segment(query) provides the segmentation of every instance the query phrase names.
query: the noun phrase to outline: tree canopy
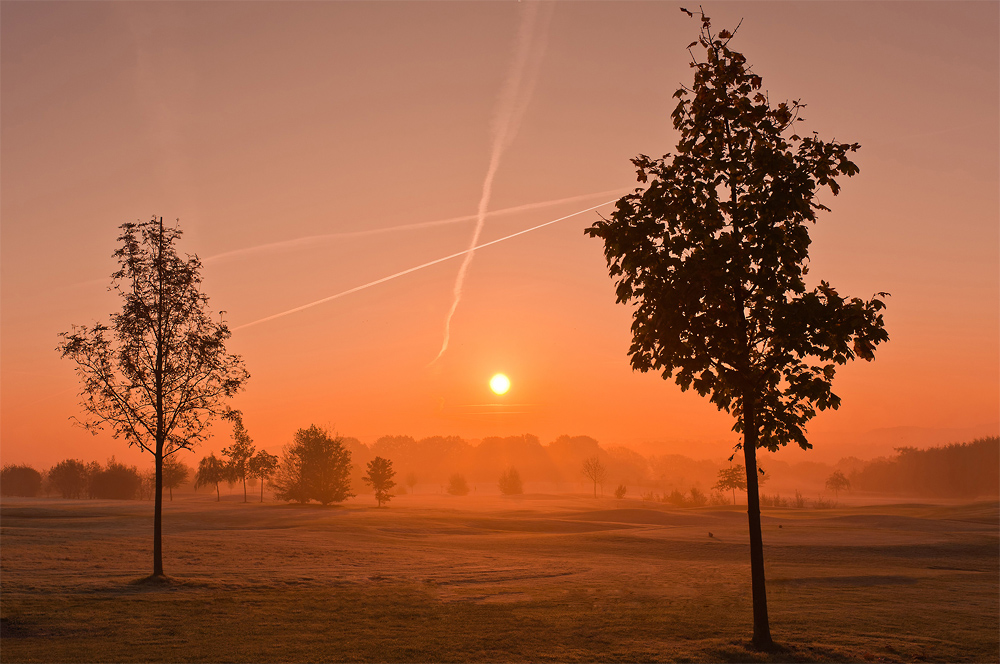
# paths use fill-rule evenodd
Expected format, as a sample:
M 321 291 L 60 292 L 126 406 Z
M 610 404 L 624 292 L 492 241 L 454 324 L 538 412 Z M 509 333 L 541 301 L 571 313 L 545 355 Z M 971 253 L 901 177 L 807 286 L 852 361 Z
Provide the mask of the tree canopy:
M 379 507 L 390 500 L 392 496 L 390 491 L 397 483 L 392 479 L 395 475 L 391 461 L 378 456 L 368 462 L 366 475 L 362 478 L 364 482 L 372 487 Z
M 315 500 L 325 505 L 334 502 L 340 502 L 354 495 L 350 490 L 351 452 L 344 447 L 342 437 L 333 437 L 325 430 L 312 424 L 308 429 L 300 429 L 296 432 L 292 443 L 285 446 L 282 459 L 272 481 L 278 499 L 303 503 Z
M 831 391 L 836 367 L 856 358 L 872 361 L 877 344 L 889 340 L 883 324 L 883 292 L 867 300 L 843 297 L 826 281 L 807 287 L 809 227 L 828 208 L 819 198 L 822 189 L 836 196 L 840 191 L 839 178 L 855 176 L 860 170 L 850 157 L 861 147 L 856 143 L 825 142 L 815 134 L 800 136 L 794 129 L 805 106 L 799 101 L 772 103 L 763 83 L 742 54 L 730 48 L 733 32 L 712 30 L 710 19 L 702 11 L 700 37 L 688 46 L 695 82 L 676 91 L 672 122 L 679 136 L 675 152 L 656 159 L 641 154 L 632 160 L 642 187 L 620 199 L 609 219 L 601 219 L 584 232 L 604 241 L 604 251 L 619 302 L 633 306 L 631 364 L 636 371 L 657 371 L 686 390 L 691 388 L 734 417 L 746 461 L 754 615 L 754 645 L 772 647 L 767 617 L 756 470 L 756 448 L 773 450 L 792 442 L 809 449 L 805 425 L 819 410 L 838 407 L 841 399 Z

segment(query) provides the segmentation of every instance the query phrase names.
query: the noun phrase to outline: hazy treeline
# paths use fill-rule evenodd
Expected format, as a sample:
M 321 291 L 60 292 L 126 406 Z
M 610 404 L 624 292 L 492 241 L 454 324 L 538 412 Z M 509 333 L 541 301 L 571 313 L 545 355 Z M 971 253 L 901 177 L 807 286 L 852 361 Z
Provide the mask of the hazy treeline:
M 152 499 L 155 482 L 155 476 L 152 470 L 140 471 L 137 466 L 120 463 L 113 457 L 103 465 L 95 461 L 85 462 L 75 459 L 67 459 L 42 472 L 26 465 L 6 465 L 0 472 L 0 494 L 7 496 L 35 497 L 41 495 L 54 495 L 69 499 Z M 171 491 L 185 482 L 191 471 L 183 464 L 173 460 L 164 463 L 164 487 Z
M 853 489 L 872 492 L 906 494 L 940 498 L 970 498 L 1000 495 L 1000 437 L 994 436 L 976 439 L 970 442 L 929 448 L 922 450 L 910 447 L 897 448 L 897 454 L 892 457 L 880 457 L 867 462 L 848 474 Z

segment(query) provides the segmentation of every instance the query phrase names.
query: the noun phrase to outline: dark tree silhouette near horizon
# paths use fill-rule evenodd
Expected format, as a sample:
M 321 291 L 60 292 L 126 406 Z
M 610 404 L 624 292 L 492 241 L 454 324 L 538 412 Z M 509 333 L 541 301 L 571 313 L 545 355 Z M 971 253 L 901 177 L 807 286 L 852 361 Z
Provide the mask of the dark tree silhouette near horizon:
M 586 459 L 583 461 L 582 473 L 593 482 L 594 498 L 597 498 L 597 487 L 600 483 L 603 487 L 603 483 L 607 478 L 607 469 L 597 455 Z
M 281 461 L 276 470 L 272 485 L 277 499 L 305 503 L 315 499 L 324 505 L 334 502 L 341 502 L 354 495 L 350 489 L 351 452 L 343 446 L 343 437 L 332 436 L 325 430 L 312 424 L 308 429 L 297 429 L 292 443 L 284 447 Z
M 279 459 L 278 455 L 273 455 L 262 449 L 256 452 L 248 461 L 248 475 L 252 477 L 257 478 L 260 482 L 260 502 L 263 502 L 264 485 L 266 480 L 272 476 L 277 468 Z
M 222 417 L 228 420 L 233 424 L 233 445 L 222 449 L 222 455 L 228 458 L 227 462 L 234 477 L 242 482 L 244 493 L 244 502 L 247 502 L 247 490 L 246 481 L 249 474 L 249 463 L 256 451 L 255 447 L 243 424 L 241 411 L 231 410 Z
M 797 101 L 772 104 L 744 56 L 728 47 L 733 34 L 725 30 L 713 33 L 710 19 L 700 11 L 700 38 L 688 46 L 695 72 L 693 87 L 676 90 L 677 105 L 671 116 L 679 138 L 675 153 L 654 159 L 642 154 L 632 160 L 642 187 L 621 198 L 610 218 L 598 221 L 584 232 L 601 239 L 619 303 L 635 305 L 629 354 L 635 371 L 658 371 L 685 390 L 692 388 L 735 417 L 734 431 L 741 434 L 747 478 L 753 615 L 753 647 L 772 649 L 767 610 L 756 457 L 758 447 L 774 451 L 791 441 L 808 450 L 805 425 L 818 411 L 838 407 L 841 401 L 830 389 L 836 367 L 856 358 L 872 361 L 876 345 L 889 339 L 883 325 L 884 292 L 867 300 L 844 298 L 824 280 L 810 290 L 805 284 L 810 237 L 807 224 L 828 208 L 816 199 L 821 187 L 839 193 L 838 176 L 853 176 L 860 170 L 848 157 L 861 146 L 798 136 L 792 129 L 805 105 Z M 705 51 L 701 61 L 690 50 L 698 45 Z
M 364 482 L 372 487 L 379 507 L 391 500 L 391 495 L 390 491 L 397 483 L 392 479 L 395 475 L 391 461 L 378 456 L 368 462 L 366 475 L 362 478 Z
M 190 469 L 180 461 L 173 457 L 164 458 L 163 471 L 163 487 L 167 489 L 172 502 L 172 489 L 177 488 L 187 481 L 190 475 Z
M 839 499 L 839 491 L 850 488 L 850 481 L 841 470 L 835 470 L 826 481 L 825 485 L 827 489 L 834 491 L 835 495 L 835 499 Z
M 74 326 L 71 332 L 60 334 L 59 352 L 76 363 L 76 371 L 83 384 L 82 405 L 88 416 L 79 422 L 94 433 L 109 424 L 115 438 L 124 437 L 128 443 L 154 455 L 155 487 L 152 577 L 163 577 L 161 534 L 164 459 L 183 449 L 190 449 L 203 438 L 211 420 L 226 411 L 225 401 L 241 390 L 249 376 L 239 356 L 227 354 L 225 345 L 232 334 L 225 323 L 210 316 L 207 296 L 201 292 L 201 263 L 197 256 L 179 257 L 174 243 L 183 235 L 181 229 L 165 227 L 161 216 L 150 221 L 122 224 L 121 246 L 114 254 L 120 267 L 112 276 L 111 289 L 123 299 L 122 312 L 110 315 L 110 325 Z
M 196 490 L 202 486 L 214 486 L 217 491 L 217 502 L 221 502 L 221 496 L 219 488 L 220 483 L 225 482 L 232 484 L 236 479 L 231 467 L 212 453 L 210 455 L 202 458 L 199 463 L 199 466 L 195 474 L 194 483 L 194 487 Z

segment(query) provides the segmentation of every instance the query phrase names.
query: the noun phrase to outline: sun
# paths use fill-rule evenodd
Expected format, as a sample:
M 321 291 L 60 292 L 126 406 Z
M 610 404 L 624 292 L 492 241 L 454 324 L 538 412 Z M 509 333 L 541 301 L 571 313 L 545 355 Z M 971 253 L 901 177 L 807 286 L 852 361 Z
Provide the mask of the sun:
M 492 391 L 498 395 L 505 394 L 509 389 L 511 384 L 509 378 L 505 375 L 501 373 L 497 373 L 491 378 L 489 384 Z

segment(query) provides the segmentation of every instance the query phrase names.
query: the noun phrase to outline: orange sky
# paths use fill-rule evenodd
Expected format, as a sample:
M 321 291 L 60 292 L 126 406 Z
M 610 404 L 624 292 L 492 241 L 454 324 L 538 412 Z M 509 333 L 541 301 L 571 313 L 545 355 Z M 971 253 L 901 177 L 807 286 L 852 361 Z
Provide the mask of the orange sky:
M 0 19 L 0 224 L 0 458 L 46 466 L 68 457 L 149 462 L 106 434 L 94 437 L 68 423 L 77 411 L 73 367 L 54 352 L 58 332 L 106 318 L 119 305 L 106 291 L 119 224 L 156 215 L 182 222 L 184 250 L 205 258 L 204 289 L 235 328 L 467 248 L 475 220 L 369 234 L 358 232 L 475 215 L 490 161 L 494 124 L 510 74 L 525 3 L 24 3 L 3 2 Z M 811 274 L 854 296 L 891 291 L 886 322 L 891 338 L 873 364 L 853 363 L 834 382 L 844 406 L 812 421 L 816 460 L 883 454 L 899 443 L 944 444 L 1000 429 L 1000 167 L 1000 6 L 996 3 L 750 3 L 705 5 L 717 28 L 744 22 L 733 45 L 746 54 L 773 99 L 800 98 L 807 104 L 804 127 L 826 138 L 861 143 L 860 176 L 851 179 L 814 231 Z M 243 355 L 253 379 L 236 402 L 257 445 L 277 452 L 296 429 L 317 422 L 369 443 L 382 434 L 487 436 L 532 432 L 547 442 L 563 432 L 704 458 L 728 456 L 731 421 L 705 400 L 653 375 L 632 374 L 628 362 L 630 311 L 615 302 L 600 243 L 583 235 L 596 213 L 587 213 L 479 250 L 469 268 L 446 354 L 435 364 L 460 259 L 453 259 L 297 313 L 234 331 L 230 349 Z M 693 79 L 684 46 L 696 38 L 698 25 L 670 3 L 559 3 L 532 42 L 537 78 L 521 95 L 523 114 L 492 180 L 490 211 L 571 197 L 576 200 L 486 218 L 481 240 L 489 241 L 603 202 L 635 185 L 631 156 L 665 154 L 677 139 L 668 122 L 675 88 Z M 488 392 L 488 378 L 498 370 L 510 375 L 513 387 L 501 400 Z M 227 429 L 186 461 L 226 445 Z

